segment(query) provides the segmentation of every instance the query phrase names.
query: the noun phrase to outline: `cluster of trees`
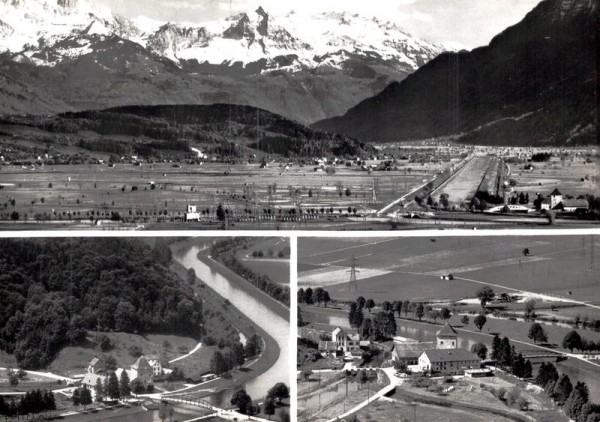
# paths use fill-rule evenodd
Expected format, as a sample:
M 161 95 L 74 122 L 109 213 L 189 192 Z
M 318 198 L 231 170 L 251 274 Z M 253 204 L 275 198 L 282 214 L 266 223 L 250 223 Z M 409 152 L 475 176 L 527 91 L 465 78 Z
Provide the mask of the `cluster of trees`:
M 591 352 L 600 351 L 600 341 L 596 342 L 587 339 L 582 337 L 577 331 L 573 330 L 567 333 L 563 339 L 562 344 L 563 347 L 573 352 L 573 350 L 579 350 L 582 352 Z
M 16 401 L 14 397 L 5 401 L 4 397 L 0 396 L 0 414 L 6 417 L 10 417 L 20 415 L 48 413 L 56 409 L 56 404 L 54 394 L 50 391 L 34 389 L 21 396 Z
M 211 248 L 211 256 L 221 262 L 228 268 L 242 277 L 277 300 L 289 306 L 290 302 L 290 292 L 288 287 L 285 287 L 271 281 L 269 275 L 258 274 L 247 268 L 239 261 L 235 255 L 238 250 L 246 246 L 246 239 L 240 238 L 235 238 L 231 239 L 227 239 L 216 242 Z
M 530 199 L 529 200 L 529 195 L 528 193 L 520 192 L 521 193 L 515 192 L 510 198 L 509 200 L 510 204 L 515 205 L 517 204 L 524 205 L 528 204 Z
M 155 388 L 151 385 L 146 386 L 138 379 L 131 381 L 126 371 L 121 372 L 120 378 L 118 378 L 115 372 L 111 371 L 104 379 L 103 383 L 99 378 L 95 386 L 96 401 L 111 400 L 117 400 L 129 397 L 132 393 L 137 394 L 150 393 Z M 93 402 L 91 392 L 85 385 L 74 390 L 72 396 L 72 401 L 75 406 L 82 405 L 85 407 Z
M 33 369 L 46 367 L 65 345 L 78 345 L 85 340 L 86 330 L 140 332 L 154 332 L 185 335 L 199 338 L 202 334 L 202 306 L 190 290 L 182 286 L 179 279 L 165 266 L 170 260 L 170 249 L 158 241 L 153 249 L 142 241 L 118 238 L 72 238 L 67 239 L 8 239 L 0 241 L 0 337 L 0 349 L 14 354 L 20 367 Z
M 312 288 L 308 287 L 306 290 L 302 288 L 298 288 L 297 295 L 298 303 L 302 303 L 310 305 L 315 303 L 319 305 L 323 303 L 325 307 L 327 307 L 327 303 L 331 301 L 328 291 L 320 287 L 316 288 L 313 292 Z
M 372 299 L 366 299 L 360 295 L 357 300 L 350 303 L 348 318 L 351 326 L 358 330 L 361 338 L 379 341 L 395 336 L 397 327 L 394 315 L 395 310 L 390 302 L 386 302 L 383 307 L 383 311 L 377 313 L 371 318 L 371 310 L 375 305 Z M 369 317 L 365 317 L 363 311 L 364 307 L 369 310 Z
M 271 417 L 274 413 L 275 415 L 276 405 L 280 404 L 282 400 L 290 397 L 289 390 L 287 386 L 283 383 L 278 383 L 269 389 L 265 400 L 263 404 L 263 412 Z M 238 408 L 239 412 L 246 415 L 251 416 L 258 414 L 261 410 L 259 405 L 252 403 L 252 399 L 243 388 L 235 392 L 231 398 L 230 403 Z M 282 411 L 280 419 L 282 420 L 289 420 L 289 415 Z
M 510 345 L 510 340 L 506 337 L 501 339 L 497 334 L 493 340 L 492 344 L 491 359 L 497 362 L 497 365 L 518 377 L 523 378 L 532 378 L 532 363 L 527 359 L 525 359 L 521 353 L 517 353 L 514 345 Z
M 538 385 L 543 388 L 548 395 L 563 407 L 564 412 L 573 420 L 577 422 L 597 422 L 600 418 L 600 405 L 591 403 L 588 387 L 584 382 L 577 382 L 574 387 L 569 377 L 565 374 L 559 376 L 558 372 L 554 365 L 549 362 L 541 364 L 539 371 L 534 381 Z
M 545 162 L 549 161 L 552 156 L 552 154 L 548 152 L 537 152 L 539 153 L 534 153 L 531 158 L 532 163 L 533 162 Z
M 222 375 L 233 369 L 241 367 L 244 364 L 245 360 L 259 355 L 262 350 L 262 340 L 256 333 L 247 339 L 245 347 L 240 342 L 234 343 L 225 353 L 219 350 L 215 351 L 210 363 L 210 371 L 217 375 Z

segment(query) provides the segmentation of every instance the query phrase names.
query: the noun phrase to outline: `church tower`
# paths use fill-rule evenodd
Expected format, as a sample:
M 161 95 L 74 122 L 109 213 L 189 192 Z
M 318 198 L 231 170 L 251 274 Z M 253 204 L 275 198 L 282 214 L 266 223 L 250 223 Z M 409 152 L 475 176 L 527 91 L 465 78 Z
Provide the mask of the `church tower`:
M 451 325 L 447 321 L 442 329 L 436 333 L 437 342 L 435 347 L 438 349 L 456 349 L 458 342 L 458 337 L 457 333 Z

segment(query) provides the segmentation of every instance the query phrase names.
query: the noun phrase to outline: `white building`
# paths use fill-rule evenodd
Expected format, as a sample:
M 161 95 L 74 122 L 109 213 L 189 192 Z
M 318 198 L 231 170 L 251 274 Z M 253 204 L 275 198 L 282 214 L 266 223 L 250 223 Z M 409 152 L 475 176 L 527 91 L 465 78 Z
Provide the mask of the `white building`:
M 447 321 L 442 329 L 436 333 L 436 349 L 457 349 L 458 345 L 458 334 L 450 324 Z
M 428 371 L 432 373 L 440 373 L 444 375 L 455 375 L 464 374 L 466 370 L 480 368 L 481 364 L 481 359 L 476 355 L 464 349 L 433 349 L 422 352 L 418 359 L 418 365 L 420 370 L 424 372 Z
M 197 210 L 197 206 L 193 205 L 188 205 L 187 208 L 187 212 L 186 210 L 185 217 L 186 221 L 199 221 L 200 217 L 200 214 Z

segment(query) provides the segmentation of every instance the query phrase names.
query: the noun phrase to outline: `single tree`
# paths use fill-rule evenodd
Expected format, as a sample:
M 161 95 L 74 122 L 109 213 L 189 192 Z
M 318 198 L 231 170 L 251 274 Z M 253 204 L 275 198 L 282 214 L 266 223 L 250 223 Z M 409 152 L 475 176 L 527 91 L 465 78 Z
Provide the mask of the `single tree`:
M 451 312 L 447 307 L 443 307 L 440 312 L 441 313 L 441 317 L 445 320 L 448 320 L 451 316 Z
M 564 374 L 559 377 L 553 390 L 553 396 L 559 404 L 564 404 L 570 395 L 573 389 L 572 384 L 568 375 Z
M 375 303 L 374 303 L 373 299 L 367 299 L 365 303 L 365 308 L 367 308 L 369 312 L 370 314 L 371 312 L 371 310 L 375 307 Z
M 526 319 L 535 318 L 536 316 L 535 311 L 536 307 L 536 303 L 535 299 L 529 299 L 525 302 L 524 307 L 524 315 Z
M 477 292 L 477 297 L 479 298 L 482 308 L 485 308 L 488 302 L 489 303 L 495 296 L 495 294 L 493 290 L 488 286 L 482 286 Z
M 485 315 L 483 314 L 478 314 L 474 319 L 474 325 L 481 331 L 483 327 L 487 322 L 487 319 Z
M 104 394 L 104 390 L 102 382 L 100 378 L 98 378 L 96 382 L 95 388 L 96 400 L 97 402 L 101 402 L 103 400 Z
M 578 332 L 573 330 L 568 333 L 565 336 L 562 343 L 563 348 L 569 349 L 572 354 L 573 349 L 581 350 L 582 344 L 582 339 Z
M 461 323 L 466 326 L 467 325 L 469 324 L 470 320 L 468 316 L 467 315 L 463 315 L 461 318 Z
M 245 414 L 247 413 L 249 407 L 252 403 L 252 399 L 246 392 L 243 388 L 235 392 L 232 397 L 230 401 L 231 405 L 233 405 L 237 407 L 240 413 Z
M 485 344 L 481 343 L 475 343 L 477 344 L 473 344 L 471 348 L 471 352 L 475 354 L 481 359 L 486 359 L 488 351 L 487 347 Z
M 528 334 L 528 338 L 534 340 L 534 343 L 544 343 L 548 341 L 547 335 L 544 329 L 540 323 L 533 323 L 530 327 Z
M 80 388 L 77 388 L 73 390 L 73 393 L 71 399 L 75 407 L 79 406 L 81 404 L 80 395 L 81 391 Z
M 415 314 L 416 317 L 421 321 L 424 315 L 424 305 L 421 303 L 420 302 L 417 306 Z
M 115 372 L 111 372 L 109 376 L 108 377 L 108 387 L 106 391 L 106 395 L 112 399 L 114 400 L 116 399 L 120 399 L 120 393 L 119 380 L 118 380 Z
M 125 398 L 129 396 L 131 392 L 130 385 L 130 380 L 126 370 L 122 370 L 119 382 L 119 393 L 121 398 Z
M 276 400 L 277 403 L 280 403 L 282 399 L 285 399 L 290 397 L 289 390 L 287 386 L 283 383 L 277 383 L 267 392 L 267 397 Z
M 80 403 L 80 404 L 84 406 L 85 411 L 86 407 L 92 403 L 92 396 L 90 390 L 84 385 L 81 389 L 79 397 Z
M 267 416 L 268 415 L 270 421 L 270 417 L 275 414 L 275 409 L 276 409 L 274 401 L 270 398 L 267 398 L 264 403 L 264 412 Z

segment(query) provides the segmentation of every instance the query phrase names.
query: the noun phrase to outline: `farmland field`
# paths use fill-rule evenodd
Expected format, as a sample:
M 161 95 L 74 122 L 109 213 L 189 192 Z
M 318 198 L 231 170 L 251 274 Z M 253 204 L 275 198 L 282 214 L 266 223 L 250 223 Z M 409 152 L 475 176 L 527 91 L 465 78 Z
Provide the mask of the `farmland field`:
M 597 162 L 593 163 L 587 162 L 583 157 L 576 156 L 565 160 L 554 158 L 550 162 L 534 163 L 534 170 L 524 170 L 522 165 L 511 166 L 511 171 L 510 178 L 514 179 L 517 183 L 514 189 L 518 191 L 530 192 L 530 197 L 534 193 L 538 192 L 545 196 L 549 194 L 553 189 L 558 188 L 563 194 L 575 197 L 583 194 L 590 193 L 597 195 L 600 191 L 597 180 L 600 175 L 600 163 Z
M 359 272 L 357 276 L 358 293 L 380 301 L 409 298 L 413 300 L 439 300 L 472 297 L 482 284 L 490 284 L 497 291 L 514 293 L 519 290 L 554 296 L 559 300 L 573 300 L 600 305 L 600 270 L 598 262 L 600 251 L 600 238 L 589 236 L 503 236 L 499 237 L 458 237 L 412 238 L 299 239 L 299 285 L 312 285 L 313 289 L 321 279 L 327 279 L 328 289 L 333 298 L 340 300 L 354 299 L 357 295 L 349 286 L 349 266 L 353 254 L 357 260 L 357 270 L 364 270 L 365 277 Z M 439 275 L 454 274 L 454 280 L 442 280 Z M 530 253 L 525 257 L 523 251 L 527 248 Z M 319 273 L 320 279 L 310 278 Z
M 268 276 L 273 282 L 284 285 L 289 285 L 290 280 L 289 261 L 290 258 L 289 253 L 290 251 L 289 238 L 252 238 L 252 244 L 248 249 L 240 250 L 236 253 L 236 258 L 241 261 L 242 265 L 257 274 L 263 274 Z M 263 252 L 263 257 L 253 256 L 257 252 Z
M 89 219 L 90 215 L 109 217 L 111 212 L 119 212 L 122 217 L 155 218 L 166 210 L 168 217 L 182 217 L 187 205 L 197 205 L 199 210 L 210 209 L 207 219 L 214 218 L 217 204 L 221 203 L 237 215 L 246 215 L 246 210 L 262 214 L 264 209 L 313 208 L 334 208 L 335 213 L 344 212 L 350 207 L 360 209 L 376 207 L 381 203 L 394 199 L 437 172 L 443 166 L 432 164 L 415 167 L 411 171 L 377 172 L 368 173 L 356 167 L 339 167 L 335 175 L 312 171 L 312 167 L 291 166 L 288 170 L 275 164 L 262 170 L 258 164 L 240 164 L 206 163 L 202 165 L 143 164 L 139 166 L 128 164 L 116 164 L 114 168 L 103 165 L 73 165 L 37 167 L 33 169 L 10 166 L 1 166 L 0 218 L 8 219 L 12 211 L 17 211 L 21 218 L 50 217 L 54 220 Z

